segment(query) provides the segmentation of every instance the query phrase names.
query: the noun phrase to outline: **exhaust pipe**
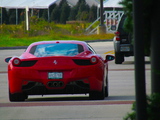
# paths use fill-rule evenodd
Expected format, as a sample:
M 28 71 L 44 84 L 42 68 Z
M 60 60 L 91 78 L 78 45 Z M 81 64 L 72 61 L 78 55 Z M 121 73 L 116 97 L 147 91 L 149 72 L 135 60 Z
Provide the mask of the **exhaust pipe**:
M 48 84 L 48 87 L 61 87 L 65 84 L 61 81 L 50 81 L 52 82 L 48 82 L 47 86 Z

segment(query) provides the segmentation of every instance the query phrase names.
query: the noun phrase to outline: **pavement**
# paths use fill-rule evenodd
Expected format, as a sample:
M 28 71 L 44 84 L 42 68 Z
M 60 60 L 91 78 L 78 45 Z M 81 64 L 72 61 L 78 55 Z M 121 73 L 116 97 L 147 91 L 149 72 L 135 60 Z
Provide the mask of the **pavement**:
M 43 106 L 43 103 L 41 103 L 41 106 L 37 106 L 21 107 L 23 106 L 16 107 L 18 106 L 10 107 L 0 107 L 3 109 L 0 109 L 1 116 L 1 120 L 123 120 L 123 119 L 127 113 L 126 111 L 130 112 L 130 106 L 129 104 L 111 105 L 75 105 L 63 105 L 47 106 Z M 19 114 L 16 113 L 18 112 Z M 10 114 L 5 114 L 8 113 Z
M 29 99 L 31 100 L 21 103 L 10 103 L 9 101 L 5 101 L 5 99 L 1 99 L 0 106 L 0 108 L 1 120 L 123 120 L 123 118 L 127 113 L 131 111 L 132 103 L 134 102 L 134 98 L 128 99 L 127 96 L 110 96 L 104 100 L 100 101 L 91 101 L 87 100 L 77 101 L 69 101 L 65 100 L 59 101 L 54 101 L 48 98 L 50 100 L 43 101 L 36 99 L 35 100 L 35 102 L 31 102 L 35 98 Z M 4 50 L 2 51 L 13 49 L 19 51 L 21 48 L 23 52 L 25 50 L 24 49 L 28 47 L 24 46 L 20 47 L 1 47 L 0 50 Z M 0 77 L 8 76 L 7 75 L 7 69 L 6 65 L 2 66 L 1 65 L 0 73 Z M 5 54 L 6 55 L 1 55 L 0 58 L 2 58 L 7 55 Z M 16 117 L 17 112 L 18 111 L 21 113 L 17 116 Z M 7 115 L 6 114 L 6 113 L 11 113 Z M 25 114 L 22 113 L 24 112 Z

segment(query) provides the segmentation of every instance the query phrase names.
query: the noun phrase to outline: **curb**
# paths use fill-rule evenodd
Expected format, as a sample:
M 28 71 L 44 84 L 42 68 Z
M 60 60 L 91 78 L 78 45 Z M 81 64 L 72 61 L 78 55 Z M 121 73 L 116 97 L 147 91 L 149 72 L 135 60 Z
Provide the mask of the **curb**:
M 10 49 L 8 50 L 13 49 L 25 49 L 29 46 L 16 46 L 14 47 L 0 47 L 0 50 L 3 50 Z
M 89 105 L 87 106 L 92 105 L 130 105 L 134 103 L 136 101 L 132 100 L 124 101 L 123 100 L 119 101 L 93 101 L 95 102 L 88 101 L 88 100 L 86 97 L 84 100 L 86 99 L 86 101 L 81 101 L 68 102 L 62 101 L 64 102 L 46 102 L 48 101 L 44 102 L 39 102 L 41 103 L 36 102 L 32 102 L 32 103 L 27 101 L 20 103 L 0 103 L 0 107 L 33 107 L 37 106 L 35 107 L 44 106 L 70 106 L 85 105 L 85 106 Z M 53 101 L 57 99 L 55 98 L 50 98 L 52 99 L 48 98 Z M 35 101 L 34 100 L 36 101 L 36 97 L 35 99 L 31 99 L 31 101 Z M 43 100 L 44 99 L 46 98 L 44 98 L 39 98 Z
M 110 39 L 106 40 L 108 39 L 104 40 L 94 40 L 84 41 L 88 43 L 93 42 L 109 42 L 114 40 Z

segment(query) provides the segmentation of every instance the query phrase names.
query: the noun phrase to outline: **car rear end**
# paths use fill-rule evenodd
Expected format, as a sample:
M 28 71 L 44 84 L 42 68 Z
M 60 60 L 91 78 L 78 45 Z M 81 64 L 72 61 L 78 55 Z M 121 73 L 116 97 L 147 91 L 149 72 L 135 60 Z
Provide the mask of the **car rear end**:
M 72 94 L 83 93 L 87 93 L 91 90 L 95 90 L 100 91 L 102 86 L 104 73 L 104 64 L 95 57 L 97 56 L 90 58 L 91 57 L 86 58 L 80 57 L 62 57 L 64 56 L 58 57 L 59 56 L 55 57 L 46 57 L 27 59 L 23 59 L 13 58 L 12 62 L 17 64 L 12 64 L 9 68 L 8 75 L 9 73 L 9 80 L 10 92 L 13 93 L 24 92 L 29 95 L 44 94 L 56 94 L 65 93 Z
M 115 62 L 116 64 L 120 64 L 124 61 L 124 57 L 133 56 L 133 46 L 132 39 L 132 35 L 124 30 L 124 25 L 126 17 L 127 16 L 123 15 L 119 24 L 118 27 L 117 31 L 115 32 L 115 36 L 113 40 L 114 44 L 115 54 Z

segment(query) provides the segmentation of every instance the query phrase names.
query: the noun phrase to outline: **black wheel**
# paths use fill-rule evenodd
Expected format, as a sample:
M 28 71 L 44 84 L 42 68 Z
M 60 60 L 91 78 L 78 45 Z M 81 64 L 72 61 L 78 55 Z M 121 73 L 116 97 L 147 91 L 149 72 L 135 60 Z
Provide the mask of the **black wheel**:
M 105 97 L 108 97 L 109 96 L 109 92 L 108 79 L 108 72 L 106 75 L 106 79 L 105 83 L 106 81 L 105 92 Z
M 105 91 L 104 84 L 101 92 L 97 91 L 90 91 L 89 96 L 90 100 L 103 100 L 105 97 Z
M 109 92 L 108 81 L 105 87 L 105 97 L 108 97 L 109 96 Z
M 115 64 L 122 64 L 123 61 L 124 63 L 124 55 L 121 53 L 119 53 L 115 52 Z
M 18 93 L 12 94 L 9 92 L 9 100 L 12 102 L 25 101 L 26 98 L 28 98 L 28 96 L 22 93 Z
M 109 95 L 108 85 L 107 87 L 106 85 L 105 90 L 105 97 L 108 97 Z

